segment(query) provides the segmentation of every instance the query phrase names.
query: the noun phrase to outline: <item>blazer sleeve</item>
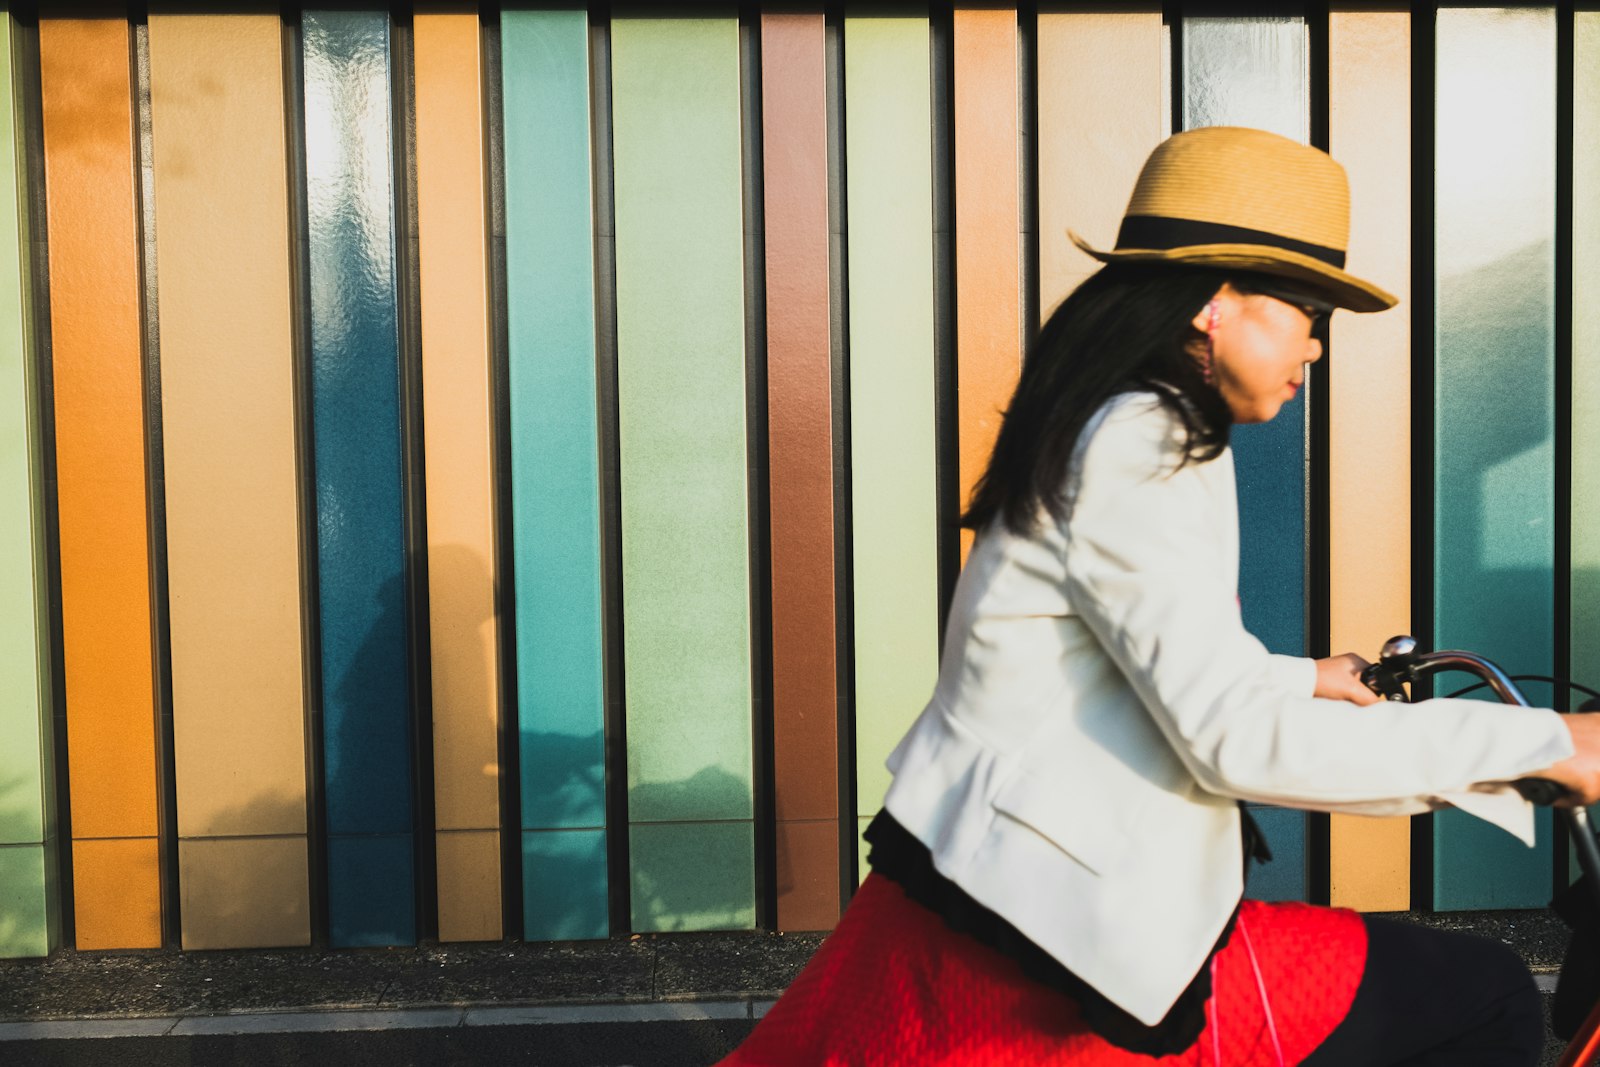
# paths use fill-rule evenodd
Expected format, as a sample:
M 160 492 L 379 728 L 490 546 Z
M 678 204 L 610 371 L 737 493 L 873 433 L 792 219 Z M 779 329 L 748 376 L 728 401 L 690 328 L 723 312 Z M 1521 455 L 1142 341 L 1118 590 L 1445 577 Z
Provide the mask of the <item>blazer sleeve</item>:
M 1067 598 L 1130 683 L 1168 741 L 1204 790 L 1254 801 L 1331 810 L 1424 810 L 1484 784 L 1510 781 L 1572 755 L 1570 736 L 1554 711 L 1442 698 L 1411 705 L 1385 702 L 1367 708 L 1311 697 L 1315 671 L 1308 660 L 1273 656 L 1243 627 L 1229 560 L 1236 502 L 1217 490 L 1232 483 L 1209 475 L 1203 463 L 1176 467 L 1175 420 L 1162 409 L 1146 404 L 1121 404 L 1092 429 L 1080 453 L 1068 520 L 1061 525 Z

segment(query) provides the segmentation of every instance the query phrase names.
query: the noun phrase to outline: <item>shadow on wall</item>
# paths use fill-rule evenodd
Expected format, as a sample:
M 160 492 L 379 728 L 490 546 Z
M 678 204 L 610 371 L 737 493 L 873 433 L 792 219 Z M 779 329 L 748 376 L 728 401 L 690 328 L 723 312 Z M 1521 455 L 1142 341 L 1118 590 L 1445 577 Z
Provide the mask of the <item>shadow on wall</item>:
M 629 790 L 630 814 L 647 813 L 654 818 L 684 821 L 660 822 L 634 821 L 630 827 L 631 907 L 634 930 L 654 932 L 754 928 L 754 853 L 751 791 L 745 781 L 718 766 L 707 766 L 682 781 L 641 783 Z M 747 812 L 743 819 L 720 821 L 689 821 L 706 812 Z
M 36 955 L 45 938 L 46 914 L 44 899 L 43 850 L 40 843 L 41 824 L 37 814 L 36 781 L 25 775 L 0 780 L 0 958 Z
M 180 830 L 179 851 L 179 883 L 183 948 L 192 949 L 308 946 L 310 942 L 308 840 L 305 833 L 307 819 L 304 801 L 298 797 L 263 795 L 243 804 L 214 811 L 203 828 L 273 828 L 278 834 L 185 837 Z

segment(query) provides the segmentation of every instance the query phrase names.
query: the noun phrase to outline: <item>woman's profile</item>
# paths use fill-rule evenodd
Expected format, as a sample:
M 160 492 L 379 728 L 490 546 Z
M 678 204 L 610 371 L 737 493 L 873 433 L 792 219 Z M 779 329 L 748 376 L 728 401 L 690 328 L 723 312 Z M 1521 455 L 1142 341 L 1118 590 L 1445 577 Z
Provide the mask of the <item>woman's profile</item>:
M 1345 172 L 1323 152 L 1264 131 L 1219 126 L 1180 133 L 1157 147 L 1142 170 L 1112 249 L 1075 241 L 1106 265 L 1062 302 L 1031 347 L 987 469 L 962 520 L 977 536 L 956 588 L 935 692 L 888 762 L 894 781 L 867 835 L 872 869 L 832 936 L 727 1064 L 1422 1065 L 1533 1067 L 1545 1044 L 1541 1000 L 1523 963 L 1502 944 L 1324 907 L 1243 899 L 1245 865 L 1269 849 L 1240 802 L 1391 816 L 1456 805 L 1532 841 L 1532 811 L 1509 783 L 1532 774 L 1559 781 L 1573 803 L 1600 800 L 1600 728 L 1595 717 L 1442 698 L 1415 705 L 1381 703 L 1358 679 L 1365 662 L 1351 653 L 1322 660 L 1272 655 L 1243 627 L 1237 595 L 1239 532 L 1230 428 L 1273 419 L 1323 353 L 1321 322 L 1337 309 L 1378 313 L 1395 298 L 1345 269 L 1349 205 Z

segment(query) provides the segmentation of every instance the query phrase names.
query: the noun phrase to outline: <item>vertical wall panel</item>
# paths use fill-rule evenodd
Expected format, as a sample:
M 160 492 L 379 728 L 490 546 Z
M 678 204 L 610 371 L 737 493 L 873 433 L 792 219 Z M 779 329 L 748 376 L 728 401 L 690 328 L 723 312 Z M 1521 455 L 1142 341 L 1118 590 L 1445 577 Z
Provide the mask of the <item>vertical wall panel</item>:
M 1285 405 L 1270 423 L 1234 428 L 1232 442 L 1238 477 L 1241 534 L 1240 593 L 1245 625 L 1274 652 L 1295 655 L 1306 654 L 1307 390 Z M 1184 18 L 1182 26 L 1183 128 L 1231 124 L 1261 128 L 1301 141 L 1309 140 L 1309 119 L 1306 28 L 1302 17 Z M 1279 856 L 1275 863 L 1251 869 L 1250 893 L 1266 899 L 1301 898 L 1306 894 L 1304 859 L 1305 816 L 1296 810 L 1258 809 L 1256 814 Z
M 1553 659 L 1554 475 L 1554 252 L 1556 139 L 1555 12 L 1552 8 L 1441 8 L 1437 22 L 1436 146 L 1435 517 L 1435 641 L 1442 647 L 1463 647 L 1485 654 L 1513 673 L 1551 673 Z M 1531 851 L 1495 828 L 1454 811 L 1434 819 L 1434 901 L 1437 908 L 1542 907 L 1551 893 L 1550 813 L 1540 812 L 1540 846 Z M 1551 699 L 1547 686 L 1528 687 L 1535 703 Z
M 507 10 L 501 15 L 510 386 L 511 479 L 515 560 L 518 684 L 525 937 L 557 940 L 608 935 L 601 560 L 587 13 L 580 11 Z
M 1330 151 L 1348 170 L 1354 206 L 1349 261 L 1358 275 L 1372 278 L 1402 298 L 1400 306 L 1378 315 L 1334 315 L 1328 364 L 1329 423 L 1331 647 L 1334 653 L 1353 651 L 1373 660 L 1387 637 L 1411 631 L 1410 359 L 1409 244 L 1403 237 L 1411 231 L 1410 12 L 1400 6 L 1390 10 L 1334 11 L 1329 16 L 1329 93 Z M 1331 816 L 1330 896 L 1332 904 L 1370 910 L 1403 910 L 1409 907 L 1410 824 L 1407 818 L 1381 820 Z
M 1111 247 L 1138 173 L 1146 157 L 1167 134 L 1164 45 L 1166 40 L 1159 3 L 1134 4 L 1121 11 L 1040 11 L 1038 18 L 1038 176 L 1040 239 L 1040 309 L 1046 317 L 1068 293 L 1101 266 L 1066 239 L 1069 228 L 1099 247 Z
M 835 581 L 827 127 L 824 17 L 817 14 L 763 14 L 761 25 L 763 156 L 766 275 L 769 459 L 771 504 L 772 644 L 778 928 L 792 930 L 829 928 L 839 916 L 839 863 Z
M 156 6 L 149 18 L 172 669 L 184 947 L 192 948 L 302 944 L 309 941 L 301 604 L 287 173 L 281 24 L 277 14 L 173 15 Z
M 47 183 L 53 379 L 64 667 L 71 791 L 76 948 L 154 948 L 161 944 L 155 723 L 145 461 L 141 301 L 129 28 L 125 18 L 41 19 L 40 39 L 43 132 Z
M 335 946 L 409 944 L 416 939 L 411 730 L 400 397 L 399 331 L 393 196 L 389 18 L 386 12 L 306 12 L 302 15 L 305 89 L 306 176 L 311 294 L 311 373 L 313 396 L 325 795 L 328 836 L 329 938 Z
M 440 940 L 491 940 L 501 937 L 498 728 L 501 703 L 491 416 L 487 222 L 480 26 L 475 4 L 419 3 L 414 20 L 417 176 L 429 595 Z
M 33 343 L 30 276 L 30 227 L 19 103 L 18 73 L 13 59 L 14 27 L 7 5 L 0 4 L 0 669 L 7 682 L 0 690 L 0 957 L 43 956 L 59 942 L 59 899 L 55 878 L 56 858 L 50 711 L 45 655 L 41 481 L 32 366 Z
M 632 919 L 637 930 L 747 928 L 754 922 L 751 680 L 747 514 L 739 51 L 737 19 L 618 17 L 612 35 L 619 406 Z
M 1018 78 L 1017 12 L 1014 7 L 958 9 L 954 12 L 956 257 L 959 477 L 962 508 L 985 467 L 1021 366 L 1021 219 L 1019 199 Z M 973 532 L 962 530 L 963 559 L 971 544 Z
M 847 13 L 845 24 L 845 102 L 848 250 L 852 503 L 856 709 L 857 818 L 861 826 L 879 809 L 890 779 L 884 761 L 926 702 L 937 679 L 937 548 L 932 184 L 929 21 L 925 14 L 855 15 Z
M 1574 14 L 1573 189 L 1572 273 L 1573 311 L 1571 428 L 1572 432 L 1571 619 L 1570 650 L 1572 679 L 1590 686 L 1600 686 L 1600 468 L 1595 461 L 1600 455 L 1600 303 L 1588 297 L 1600 283 L 1600 140 L 1591 133 L 1600 129 L 1600 11 L 1579 11 Z

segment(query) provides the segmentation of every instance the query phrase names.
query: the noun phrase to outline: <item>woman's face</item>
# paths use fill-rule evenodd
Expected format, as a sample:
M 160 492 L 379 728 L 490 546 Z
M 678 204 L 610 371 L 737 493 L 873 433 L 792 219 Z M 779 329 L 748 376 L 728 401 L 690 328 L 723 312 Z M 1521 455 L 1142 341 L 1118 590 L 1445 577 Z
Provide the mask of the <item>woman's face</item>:
M 1225 283 L 1215 296 L 1215 321 L 1210 303 L 1193 319 L 1196 330 L 1210 337 L 1213 380 L 1238 423 L 1269 422 L 1304 383 L 1305 366 L 1322 358 L 1322 342 L 1311 335 L 1313 321 L 1308 309 L 1272 296 L 1242 293 Z M 1203 341 L 1198 341 L 1198 355 L 1203 356 Z

